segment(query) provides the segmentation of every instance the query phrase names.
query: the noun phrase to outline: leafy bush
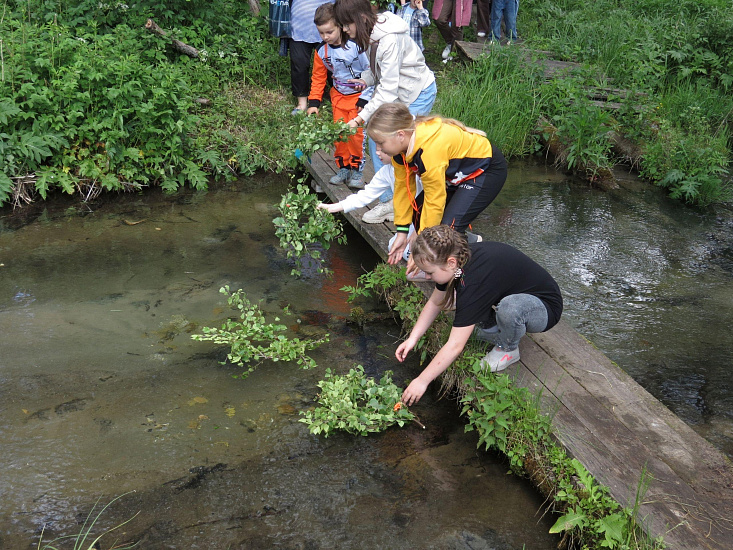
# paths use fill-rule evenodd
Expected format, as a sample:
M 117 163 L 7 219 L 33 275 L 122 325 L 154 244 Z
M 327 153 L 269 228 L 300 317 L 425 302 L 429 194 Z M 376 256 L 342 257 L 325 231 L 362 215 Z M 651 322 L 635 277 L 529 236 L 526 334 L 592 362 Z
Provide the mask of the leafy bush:
M 217 93 L 228 80 L 278 82 L 285 73 L 285 61 L 277 56 L 275 42 L 268 35 L 264 19 L 247 14 L 245 4 L 221 0 L 212 4 L 177 1 L 175 5 L 144 2 L 130 6 L 120 3 L 10 2 L 10 11 L 0 19 L 3 61 L 0 82 L 0 193 L 0 206 L 13 195 L 30 201 L 35 193 L 44 198 L 55 188 L 68 193 L 83 192 L 87 199 L 104 190 L 132 189 L 155 184 L 171 191 L 187 183 L 197 188 L 206 187 L 209 175 L 230 177 L 241 164 L 235 158 L 195 138 L 201 126 L 194 100 L 201 95 Z M 168 31 L 169 37 L 182 39 L 198 49 L 201 55 L 194 61 L 173 51 L 167 41 L 154 36 L 141 28 L 149 15 L 161 24 L 189 25 Z M 232 146 L 239 156 L 260 166 L 267 163 L 245 146 Z
M 346 244 L 346 238 L 343 232 L 343 226 L 340 220 L 326 210 L 317 208 L 320 201 L 316 195 L 310 192 L 306 186 L 298 184 L 296 192 L 286 192 L 278 206 L 280 216 L 272 220 L 276 230 L 275 234 L 280 240 L 280 245 L 286 252 L 287 257 L 294 260 L 296 265 L 291 271 L 291 275 L 300 276 L 303 266 L 302 259 L 308 257 L 318 263 L 318 272 L 327 274 L 328 270 L 322 264 L 322 250 L 328 250 L 335 239 L 341 244 Z
M 288 339 L 284 333 L 287 329 L 286 325 L 275 324 L 280 320 L 276 316 L 273 323 L 269 323 L 259 306 L 251 303 L 241 289 L 231 293 L 228 286 L 220 288 L 220 293 L 229 295 L 227 301 L 230 307 L 238 311 L 239 320 L 227 319 L 221 329 L 210 327 L 202 327 L 203 335 L 192 335 L 192 339 L 199 341 L 211 341 L 217 344 L 225 344 L 230 346 L 230 351 L 227 356 L 228 361 L 241 367 L 247 364 L 247 369 L 238 377 L 245 378 L 255 370 L 262 361 L 294 361 L 302 368 L 306 369 L 316 367 L 315 361 L 305 353 L 328 341 L 328 334 L 317 340 L 303 340 L 296 338 Z
M 325 379 L 317 384 L 322 389 L 317 399 L 320 406 L 302 413 L 306 416 L 299 421 L 308 424 L 311 434 L 323 434 L 325 438 L 334 430 L 343 430 L 352 434 L 365 436 L 369 433 L 380 432 L 395 424 L 401 427 L 408 422 L 414 420 L 414 416 L 400 401 L 402 390 L 392 382 L 392 371 L 386 371 L 378 383 L 374 378 L 366 377 L 362 366 L 358 365 L 347 374 L 342 376 L 332 374 L 331 369 L 326 369 Z

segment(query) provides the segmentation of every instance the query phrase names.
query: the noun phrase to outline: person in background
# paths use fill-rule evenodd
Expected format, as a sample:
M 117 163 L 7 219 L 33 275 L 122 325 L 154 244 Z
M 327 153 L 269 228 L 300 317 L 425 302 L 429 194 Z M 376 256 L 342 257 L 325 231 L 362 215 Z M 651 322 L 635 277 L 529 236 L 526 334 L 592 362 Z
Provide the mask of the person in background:
M 310 87 L 311 61 L 315 48 L 322 41 L 314 22 L 315 11 L 322 4 L 334 1 L 332 0 L 291 0 L 291 35 L 288 46 L 290 58 L 291 80 L 291 91 L 297 102 L 296 107 L 292 110 L 291 115 L 304 114 L 307 108 L 308 96 Z
M 316 50 L 312 75 L 307 114 L 318 114 L 330 74 L 333 84 L 330 93 L 334 121 L 347 121 L 352 119 L 371 97 L 372 88 L 368 88 L 361 93 L 347 80 L 360 77 L 362 72 L 368 68 L 368 60 L 365 52 L 359 53 L 355 43 L 350 41 L 342 45 L 342 33 L 335 20 L 333 4 L 327 3 L 318 7 L 315 13 L 314 21 L 323 42 Z M 328 182 L 332 184 L 346 183 L 350 188 L 363 189 L 363 132 L 360 127 L 346 142 L 339 141 L 335 143 L 335 159 L 338 169 L 336 173 Z
M 424 49 L 422 34 L 422 29 L 430 25 L 430 18 L 428 10 L 423 7 L 423 0 L 410 0 L 408 1 L 402 0 L 402 4 L 397 13 L 408 25 L 410 30 L 410 36 L 416 43 L 422 52 Z
M 491 35 L 491 16 L 492 0 L 476 0 L 477 6 L 477 16 L 476 20 L 477 36 L 478 39 L 482 40 Z
M 352 80 L 364 88 L 370 85 L 375 86 L 371 101 L 349 123 L 353 128 L 369 122 L 370 117 L 379 106 L 386 103 L 399 102 L 407 106 L 412 114 L 428 114 L 432 108 L 437 94 L 434 74 L 426 64 L 422 52 L 409 33 L 410 27 L 398 16 L 389 12 L 374 14 L 369 0 L 335 0 L 335 17 L 346 35 L 357 43 L 359 51 L 367 52 L 371 68 L 362 74 L 362 78 Z M 391 193 L 385 193 L 377 206 L 365 214 L 362 219 L 366 223 L 379 223 L 395 219 Z M 370 140 L 370 154 L 376 172 L 382 167 L 374 145 Z
M 420 400 L 430 383 L 447 369 L 461 353 L 471 335 L 497 344 L 481 361 L 483 368 L 497 373 L 520 360 L 518 344 L 524 334 L 543 332 L 551 329 L 560 319 L 563 308 L 563 300 L 558 284 L 546 270 L 520 251 L 507 244 L 496 242 L 480 242 L 469 245 L 463 235 L 443 224 L 423 230 L 413 244 L 411 258 L 435 284 L 435 288 L 406 340 L 396 349 L 395 356 L 402 363 L 442 310 L 455 306 L 455 315 L 452 328 L 447 341 L 417 378 L 410 383 L 403 393 L 401 401 L 409 407 Z
M 391 156 L 395 174 L 395 188 L 394 199 L 396 238 L 389 251 L 388 264 L 399 264 L 409 240 L 409 226 L 411 221 L 419 232 L 431 226 L 442 224 L 449 225 L 464 234 L 471 223 L 496 197 L 504 185 L 507 175 L 507 163 L 501 151 L 488 140 L 484 132 L 467 127 L 458 121 L 437 116 L 420 116 L 413 118 L 408 109 L 399 103 L 383 104 L 373 115 L 367 128 L 368 135 L 377 144 L 377 150 Z M 418 195 L 415 178 L 421 177 L 424 192 Z M 408 262 L 408 276 L 416 271 L 411 258 Z M 471 241 L 479 241 L 481 236 L 470 234 Z
M 441 55 L 445 64 L 449 59 L 455 42 L 463 39 L 463 27 L 470 25 L 470 21 L 472 12 L 472 0 L 435 0 L 432 10 L 432 16 L 439 31 L 446 43 L 446 46 Z
M 492 41 L 499 42 L 501 37 L 501 23 L 503 18 L 505 29 L 507 44 L 512 44 L 517 38 L 516 24 L 517 18 L 519 0 L 493 0 L 491 11 L 491 37 Z

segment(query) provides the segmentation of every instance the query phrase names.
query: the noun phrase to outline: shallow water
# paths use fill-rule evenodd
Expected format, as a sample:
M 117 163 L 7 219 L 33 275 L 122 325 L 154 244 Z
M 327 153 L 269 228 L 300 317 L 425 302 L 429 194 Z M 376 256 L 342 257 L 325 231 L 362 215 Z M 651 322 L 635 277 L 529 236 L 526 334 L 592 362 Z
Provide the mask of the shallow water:
M 44 540 L 78 532 L 98 497 L 101 505 L 131 490 L 104 512 L 96 527 L 111 527 L 139 514 L 118 531 L 119 541 L 139 540 L 141 548 L 383 548 L 395 545 L 408 548 L 553 548 L 557 540 L 547 534 L 552 520 L 540 517 L 543 503 L 528 483 L 508 475 L 501 459 L 476 450 L 476 435 L 467 433 L 451 399 L 438 400 L 433 390 L 415 409 L 427 429 L 414 425 L 365 438 L 339 434 L 326 438 L 310 435 L 297 414 L 311 406 L 325 366 L 342 370 L 361 362 L 372 376 L 393 368 L 398 385 L 420 371 L 414 359 L 401 366 L 393 358 L 398 328 L 390 323 L 357 327 L 347 322 L 349 307 L 339 289 L 376 264 L 378 257 L 351 232 L 350 245 L 328 252 L 333 278 L 311 274 L 301 280 L 292 279 L 269 222 L 287 182 L 271 178 L 229 186 L 207 193 L 186 193 L 169 199 L 154 192 L 141 196 L 121 196 L 88 207 L 64 200 L 35 212 L 35 221 L 23 225 L 7 210 L 0 221 L 0 456 L 4 469 L 0 482 L 0 548 L 34 548 L 45 525 Z M 190 335 L 205 325 L 218 326 L 229 313 L 219 287 L 242 288 L 272 316 L 289 303 L 293 315 L 282 320 L 301 335 L 331 334 L 331 342 L 313 353 L 320 367 L 308 372 L 286 364 L 265 364 L 245 381 L 231 378 L 241 369 L 220 365 L 226 352 L 211 344 L 191 341 Z
M 733 316 L 733 213 L 726 207 L 700 209 L 689 207 L 667 198 L 664 193 L 629 174 L 619 173 L 621 188 L 610 192 L 595 191 L 547 167 L 514 161 L 510 166 L 508 182 L 493 204 L 477 220 L 473 228 L 487 238 L 512 243 L 544 265 L 560 283 L 565 299 L 564 319 L 632 376 L 642 386 L 726 454 L 733 458 L 733 332 L 730 327 Z

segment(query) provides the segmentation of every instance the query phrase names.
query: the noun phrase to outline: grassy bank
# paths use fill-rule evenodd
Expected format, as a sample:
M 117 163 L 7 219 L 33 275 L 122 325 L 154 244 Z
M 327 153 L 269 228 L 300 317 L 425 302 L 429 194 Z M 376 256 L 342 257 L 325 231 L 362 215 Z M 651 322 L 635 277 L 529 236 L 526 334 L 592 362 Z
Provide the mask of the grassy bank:
M 558 137 L 566 148 L 564 159 L 571 169 L 588 165 L 606 170 L 619 160 L 613 149 L 614 136 L 622 136 L 639 145 L 639 154 L 632 159 L 643 176 L 668 190 L 673 198 L 700 205 L 731 199 L 729 174 L 733 137 L 733 13 L 727 0 L 682 1 L 651 0 L 629 3 L 603 0 L 590 4 L 576 0 L 529 0 L 520 6 L 518 28 L 526 48 L 551 52 L 553 58 L 581 63 L 584 69 L 548 82 L 512 48 L 495 48 L 490 55 L 476 63 L 451 70 L 441 89 L 437 110 L 483 129 L 510 156 L 542 151 L 542 130 L 536 127 L 540 116 L 556 127 Z M 629 91 L 612 93 L 608 100 L 622 104 L 619 110 L 608 111 L 589 100 L 587 90 L 597 87 Z
M 269 37 L 264 18 L 252 16 L 246 3 L 223 0 L 204 4 L 177 0 L 163 5 L 147 1 L 129 5 L 123 3 L 18 1 L 4 1 L 0 16 L 0 205 L 12 202 L 19 204 L 58 190 L 90 198 L 103 191 L 138 189 L 153 184 L 172 191 L 183 185 L 205 187 L 209 176 L 226 177 L 259 169 L 282 170 L 291 160 L 272 143 L 286 143 L 291 137 L 287 123 L 287 100 L 279 90 L 288 83 L 288 61 L 277 55 L 277 42 Z M 197 49 L 196 57 L 184 55 L 171 46 L 174 38 Z M 163 39 L 143 28 L 150 17 L 169 34 Z
M 162 5 L 146 0 L 135 4 L 30 0 L 4 0 L 0 20 L 0 204 L 22 204 L 58 190 L 88 199 L 103 191 L 132 190 L 155 184 L 172 191 L 183 185 L 204 187 L 210 177 L 227 178 L 261 169 L 280 171 L 294 167 L 292 155 L 297 124 L 289 116 L 290 105 L 288 60 L 277 55 L 277 41 L 269 37 L 264 16 L 254 16 L 246 3 L 222 0 L 204 4 L 178 0 Z M 563 148 L 566 165 L 582 171 L 606 170 L 617 162 L 610 136 L 622 135 L 641 145 L 641 155 L 634 159 L 642 174 L 681 200 L 702 205 L 731 198 L 725 183 L 731 157 L 733 93 L 733 15 L 725 0 L 700 1 L 643 0 L 626 6 L 607 0 L 591 5 L 575 0 L 527 0 L 520 8 L 519 29 L 527 47 L 552 51 L 555 57 L 582 62 L 587 69 L 561 79 L 545 82 L 537 67 L 528 66 L 512 48 L 499 48 L 495 54 L 467 66 L 436 64 L 439 81 L 437 111 L 483 129 L 510 157 L 544 152 L 548 126 L 538 129 L 538 121 L 545 119 Z M 623 107 L 612 114 L 597 107 L 587 97 L 587 87 L 600 85 L 629 89 L 630 96 L 615 98 Z M 172 38 L 196 48 L 197 57 L 190 57 L 173 48 Z M 163 39 L 143 28 L 149 17 L 168 33 Z

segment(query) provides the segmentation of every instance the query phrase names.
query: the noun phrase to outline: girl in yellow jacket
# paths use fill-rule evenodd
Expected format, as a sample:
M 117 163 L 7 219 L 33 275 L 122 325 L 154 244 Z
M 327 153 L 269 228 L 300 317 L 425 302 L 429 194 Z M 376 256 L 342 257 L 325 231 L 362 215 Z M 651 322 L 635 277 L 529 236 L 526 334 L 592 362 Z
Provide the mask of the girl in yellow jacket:
M 502 188 L 507 176 L 507 163 L 501 151 L 488 140 L 484 132 L 467 127 L 458 121 L 437 116 L 412 116 L 406 106 L 398 103 L 380 105 L 371 118 L 366 132 L 380 150 L 391 157 L 395 175 L 394 202 L 396 238 L 389 252 L 388 262 L 393 265 L 399 262 L 408 243 L 409 224 L 414 222 L 417 233 L 425 228 L 441 224 L 450 226 L 464 234 L 469 225 L 494 199 Z M 416 194 L 415 175 L 421 176 L 424 193 Z M 413 270 L 410 262 L 408 272 Z

